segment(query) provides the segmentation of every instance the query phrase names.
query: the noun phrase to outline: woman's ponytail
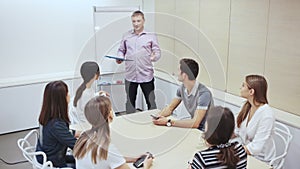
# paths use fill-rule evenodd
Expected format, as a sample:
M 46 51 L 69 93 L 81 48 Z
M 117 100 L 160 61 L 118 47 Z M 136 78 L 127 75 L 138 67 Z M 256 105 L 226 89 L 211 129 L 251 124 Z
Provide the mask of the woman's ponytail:
M 76 92 L 75 98 L 74 98 L 73 102 L 73 106 L 76 107 L 77 107 L 77 103 L 78 101 L 81 97 L 83 92 L 86 88 L 86 84 L 84 81 L 79 87 Z
M 235 151 L 235 144 L 237 143 L 233 144 L 227 143 L 226 145 L 220 148 L 220 152 L 217 157 L 219 161 L 222 161 L 222 164 L 228 165 L 226 166 L 230 169 L 235 169 L 237 164 L 240 160 L 240 158 L 239 157 L 234 154 L 236 154 Z

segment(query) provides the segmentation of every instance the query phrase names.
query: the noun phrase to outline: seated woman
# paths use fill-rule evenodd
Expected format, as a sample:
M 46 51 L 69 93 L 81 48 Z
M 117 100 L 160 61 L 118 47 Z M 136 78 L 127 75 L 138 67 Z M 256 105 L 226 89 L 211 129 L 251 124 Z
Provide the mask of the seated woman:
M 73 153 L 76 159 L 76 165 L 77 169 L 87 169 L 91 168 L 108 169 L 130 169 L 126 162 L 133 162 L 137 160 L 137 158 L 124 158 L 113 144 L 110 143 L 110 127 L 109 125 L 112 121 L 114 116 L 112 110 L 111 103 L 108 97 L 104 96 L 98 96 L 91 99 L 86 105 L 84 111 L 87 120 L 93 127 L 89 130 L 83 132 L 76 142 Z M 144 168 L 149 169 L 152 164 L 152 158 L 147 157 L 144 163 Z
M 206 124 L 206 128 L 204 134 L 204 139 L 209 147 L 205 150 L 196 153 L 191 164 L 190 163 L 190 168 L 194 169 L 213 168 L 237 168 L 242 169 L 246 168 L 247 162 L 247 155 L 242 145 L 236 142 L 234 143 L 230 143 L 228 142 L 231 137 L 233 133 L 235 124 L 235 120 L 233 115 L 231 111 L 227 108 L 219 107 L 214 107 L 209 110 L 207 115 Z
M 66 84 L 62 81 L 55 81 L 47 84 L 44 92 L 42 108 L 40 114 L 39 118 L 40 130 L 40 136 L 37 145 L 36 151 L 43 151 L 47 155 L 47 159 L 52 162 L 54 167 L 67 167 L 67 163 L 73 163 L 70 167 L 75 166 L 75 161 L 73 156 L 66 156 L 66 152 L 68 147 L 72 149 L 75 145 L 76 139 L 69 131 L 69 125 L 70 121 L 68 115 L 68 102 L 70 101 L 70 97 L 68 93 L 68 89 Z M 42 164 L 42 156 L 37 156 L 37 160 Z
M 77 88 L 76 94 L 73 101 L 73 105 L 76 109 L 75 113 L 71 111 L 72 115 L 72 120 L 74 124 L 83 123 L 87 122 L 87 121 L 84 115 L 84 108 L 87 102 L 97 94 L 92 86 L 96 80 L 98 80 L 100 76 L 100 69 L 97 63 L 92 61 L 87 61 L 82 64 L 80 69 L 80 73 L 83 80 L 82 84 Z M 104 94 L 108 94 L 100 90 L 99 94 L 103 93 Z
M 247 75 L 245 79 L 240 90 L 240 96 L 247 99 L 247 100 L 237 117 L 237 126 L 235 130 L 235 136 L 239 137 L 246 150 L 247 154 L 252 155 L 257 158 L 263 161 L 268 162 L 275 157 L 275 151 L 274 134 L 274 130 L 275 118 L 274 113 L 272 109 L 268 104 L 267 95 L 267 83 L 266 79 L 262 76 L 258 75 Z

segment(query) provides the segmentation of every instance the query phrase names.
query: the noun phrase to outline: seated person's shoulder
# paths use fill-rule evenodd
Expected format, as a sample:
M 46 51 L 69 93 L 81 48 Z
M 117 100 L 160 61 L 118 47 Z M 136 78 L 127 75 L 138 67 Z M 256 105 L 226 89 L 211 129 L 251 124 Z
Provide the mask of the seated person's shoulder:
M 246 152 L 243 146 L 243 145 L 238 142 L 231 143 L 234 144 L 231 146 L 234 146 L 236 151 L 240 154 L 241 153 L 245 153 Z
M 198 90 L 202 93 L 207 93 L 205 92 L 210 93 L 212 92 L 204 85 L 200 83 L 199 82 Z

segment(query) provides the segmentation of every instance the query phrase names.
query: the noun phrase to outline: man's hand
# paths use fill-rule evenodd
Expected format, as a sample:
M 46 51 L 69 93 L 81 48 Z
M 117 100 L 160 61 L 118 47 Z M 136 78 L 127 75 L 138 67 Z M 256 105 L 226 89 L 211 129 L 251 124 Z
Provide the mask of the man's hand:
M 118 64 L 120 64 L 124 61 L 120 60 L 116 60 L 117 65 Z
M 158 113 L 160 116 L 166 116 L 164 117 L 171 115 L 172 113 L 172 109 L 171 111 L 168 105 L 167 107 L 166 107 Z
M 154 61 L 156 57 L 154 53 L 155 52 L 152 52 L 150 58 L 151 61 Z
M 163 116 L 159 116 L 159 119 L 155 120 L 153 118 L 152 122 L 156 125 L 164 125 L 165 126 L 168 120 L 167 118 Z

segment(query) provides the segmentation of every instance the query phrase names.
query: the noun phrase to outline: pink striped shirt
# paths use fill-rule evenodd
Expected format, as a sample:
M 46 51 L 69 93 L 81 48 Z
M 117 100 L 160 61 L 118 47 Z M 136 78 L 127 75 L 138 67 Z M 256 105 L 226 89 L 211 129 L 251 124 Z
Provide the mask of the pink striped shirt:
M 135 34 L 132 29 L 124 34 L 118 50 L 118 56 L 124 58 L 129 59 L 134 61 L 125 61 L 125 68 L 126 70 L 125 79 L 131 82 L 135 82 L 139 83 L 148 82 L 152 80 L 154 76 L 154 71 L 152 62 L 158 61 L 161 56 L 161 51 L 155 33 L 148 32 L 144 31 L 139 34 L 140 35 Z M 152 52 L 155 56 L 153 60 L 150 59 Z

